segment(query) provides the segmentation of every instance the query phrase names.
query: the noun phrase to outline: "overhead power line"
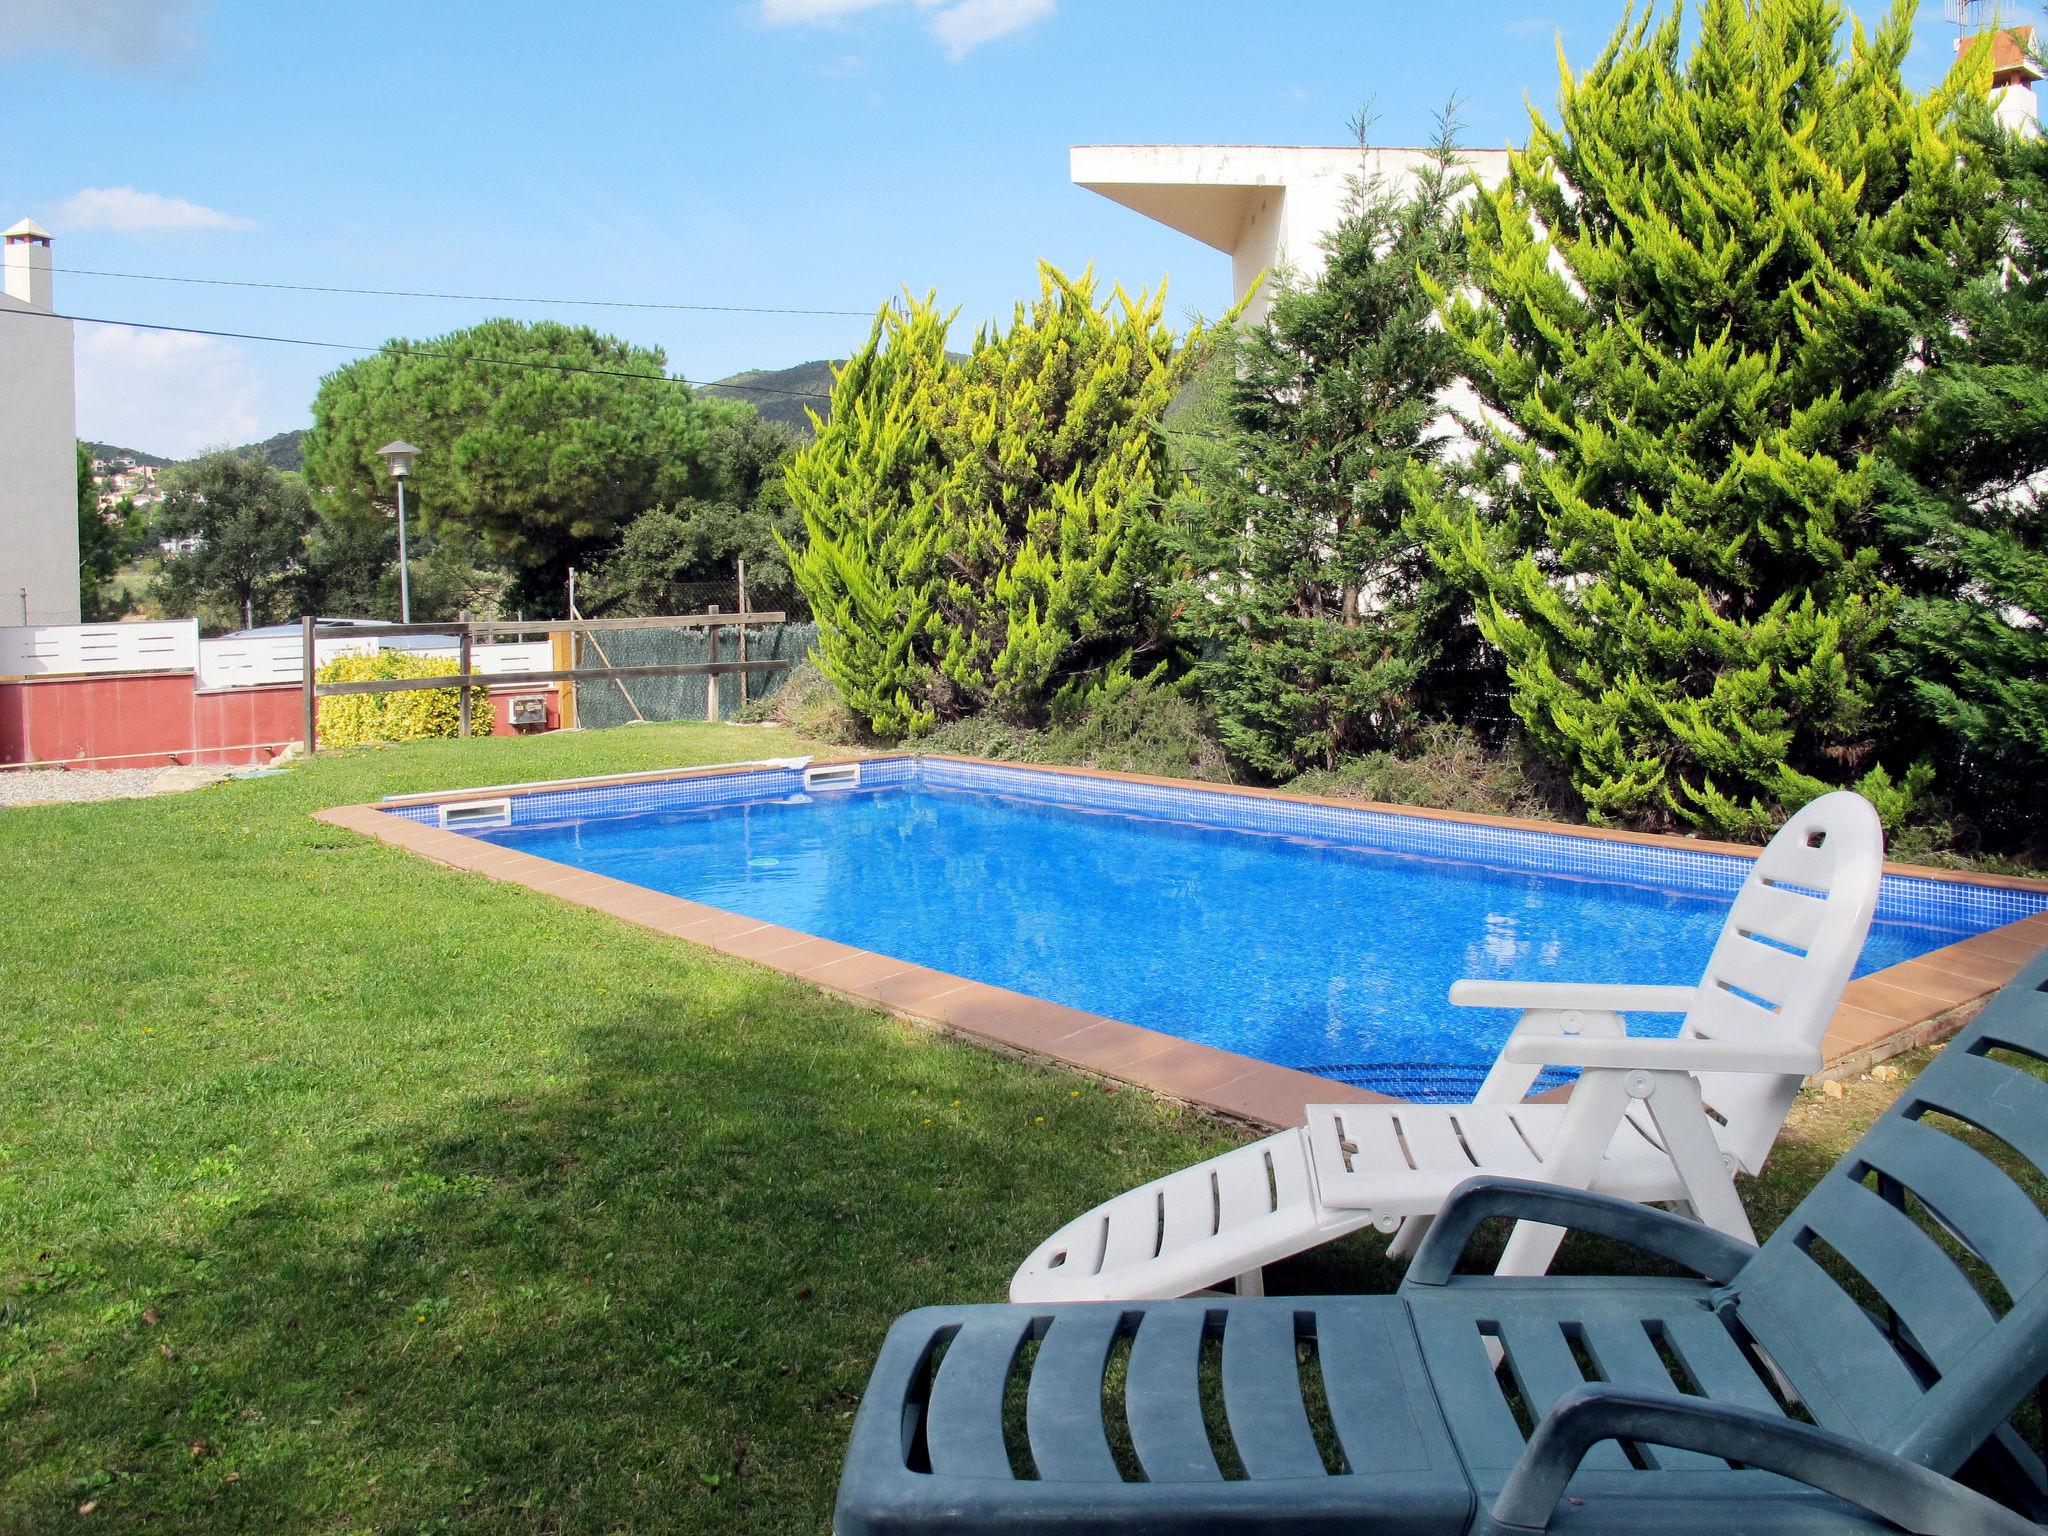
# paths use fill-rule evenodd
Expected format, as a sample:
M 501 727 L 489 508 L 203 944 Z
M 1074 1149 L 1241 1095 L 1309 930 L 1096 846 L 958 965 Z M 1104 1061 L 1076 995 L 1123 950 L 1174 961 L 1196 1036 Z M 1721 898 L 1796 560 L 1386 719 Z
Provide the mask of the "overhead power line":
M 391 344 L 371 345 L 193 327 L 64 313 L 0 308 L 0 315 L 60 320 L 135 329 L 405 358 L 420 358 L 541 371 L 601 376 L 796 398 L 830 400 L 829 392 L 721 382 L 525 359 L 498 358 Z
M 571 306 L 647 310 L 781 315 L 871 317 L 873 310 L 564 298 L 549 298 L 432 291 L 403 290 L 153 274 L 63 267 L 50 270 L 70 275 L 280 291 L 361 296 L 413 298 L 547 306 Z

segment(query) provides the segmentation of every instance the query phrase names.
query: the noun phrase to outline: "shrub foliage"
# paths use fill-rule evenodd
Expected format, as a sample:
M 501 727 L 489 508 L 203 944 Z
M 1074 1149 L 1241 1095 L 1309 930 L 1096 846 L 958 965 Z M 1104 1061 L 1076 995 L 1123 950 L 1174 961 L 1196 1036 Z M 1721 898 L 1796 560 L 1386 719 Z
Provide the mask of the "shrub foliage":
M 385 694 L 362 694 L 325 697 L 318 701 L 317 727 L 321 746 L 337 748 L 376 742 L 398 742 L 459 735 L 459 689 L 421 689 Z M 456 660 L 382 649 L 373 653 L 339 656 L 318 669 L 316 679 L 322 683 L 419 678 L 456 674 Z M 494 704 L 486 688 L 471 689 L 472 734 L 489 735 L 495 726 Z
M 1480 501 L 1438 498 L 1436 548 L 1474 594 L 1477 624 L 1506 658 L 1513 710 L 1538 748 L 1563 764 L 1596 820 L 1635 821 L 1673 816 L 1721 830 L 1749 830 L 1870 761 L 1871 650 L 1892 609 L 1871 517 L 1879 455 L 1901 404 L 1900 376 L 1921 321 L 1983 256 L 1986 178 L 1957 126 L 1955 105 L 1984 85 L 1975 53 L 1924 99 L 1901 83 L 1915 6 L 1900 0 L 1872 35 L 1854 27 L 1843 51 L 1843 12 L 1828 0 L 1705 0 L 1691 54 L 1680 60 L 1680 14 L 1625 23 L 1587 74 L 1563 79 L 1556 125 L 1535 114 L 1532 139 L 1471 217 L 1473 289 L 1448 300 L 1444 316 L 1496 426 L 1489 435 L 1502 469 Z
M 1034 722 L 1057 697 L 1074 697 L 1129 673 L 1134 660 L 1155 645 L 1151 591 L 1158 571 L 1157 509 L 1167 465 L 1156 423 L 1199 354 L 1201 331 L 1179 340 L 1162 322 L 1164 294 L 1098 298 L 1094 281 L 1042 266 L 1039 299 L 1017 308 L 1008 329 L 982 329 L 964 360 L 945 351 L 950 319 L 930 297 L 884 308 L 867 342 L 836 375 L 829 421 L 789 466 L 787 483 L 809 542 L 789 549 L 792 574 L 821 628 L 817 659 L 851 709 L 882 737 L 916 736 L 939 722 L 989 710 L 1005 721 Z
M 1905 593 L 1883 661 L 1905 717 L 1941 756 L 1957 791 L 1995 819 L 2048 827 L 2039 791 L 2048 778 L 2048 524 L 2041 501 L 2048 478 L 2048 139 L 1995 140 L 1992 149 L 2002 173 L 2006 261 L 1962 290 L 1947 323 L 1930 327 L 1929 366 L 1912 381 L 1919 410 L 1883 479 L 1884 512 L 1894 544 L 1904 553 L 1897 574 Z
M 1460 278 L 1463 241 L 1452 203 L 1462 178 L 1449 120 L 1425 162 L 1399 185 L 1361 176 L 1344 219 L 1326 241 L 1327 265 L 1317 282 L 1281 284 L 1265 323 L 1243 335 L 1222 391 L 1222 432 L 1190 447 L 1199 480 L 1171 531 L 1182 572 L 1173 594 L 1179 629 L 1200 652 L 1196 671 L 1230 752 L 1261 772 L 1281 776 L 1392 742 L 1417 713 L 1430 669 L 1458 628 L 1458 609 L 1423 545 L 1411 492 L 1413 466 L 1435 461 L 1446 441 L 1438 398 L 1458 378 L 1459 348 L 1435 321 L 1435 300 L 1426 278 L 1448 287 Z

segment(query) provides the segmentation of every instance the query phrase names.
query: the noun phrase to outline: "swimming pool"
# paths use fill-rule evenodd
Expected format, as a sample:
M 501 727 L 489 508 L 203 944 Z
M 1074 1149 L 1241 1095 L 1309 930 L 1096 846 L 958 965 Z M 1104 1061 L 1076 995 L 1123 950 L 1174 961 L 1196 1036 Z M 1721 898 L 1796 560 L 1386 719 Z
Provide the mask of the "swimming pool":
M 1444 994 L 1459 977 L 1689 983 L 1696 980 L 1748 861 L 1729 854 L 931 757 L 864 761 L 857 786 L 806 789 L 801 767 L 513 795 L 446 818 L 446 830 L 733 913 L 1366 1089 L 1412 1099 L 1468 1099 L 1514 1021 L 1512 1013 L 1451 1008 Z M 1887 875 L 1860 976 L 2048 908 L 2046 893 Z M 393 806 L 385 814 L 442 826 L 445 804 Z M 1669 1034 L 1678 1019 L 1644 1017 L 1631 1028 Z

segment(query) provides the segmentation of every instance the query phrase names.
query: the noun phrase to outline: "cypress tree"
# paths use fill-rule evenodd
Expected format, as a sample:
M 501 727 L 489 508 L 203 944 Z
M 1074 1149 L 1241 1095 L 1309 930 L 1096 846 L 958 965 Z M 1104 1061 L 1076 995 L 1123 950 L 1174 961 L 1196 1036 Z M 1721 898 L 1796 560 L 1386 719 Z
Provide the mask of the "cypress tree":
M 1164 294 L 1097 298 L 1091 274 L 1074 279 L 1042 264 L 1040 297 L 1017 307 L 1008 329 L 983 328 L 964 360 L 944 351 L 950 316 L 928 298 L 885 309 L 865 345 L 836 376 L 830 419 L 787 469 L 788 489 L 805 522 L 807 545 L 791 552 L 793 575 L 819 622 L 818 661 L 847 704 L 881 736 L 908 736 L 985 709 L 1021 724 L 1129 674 L 1134 657 L 1157 644 L 1152 618 L 1159 561 L 1158 508 L 1168 471 L 1157 423 L 1198 357 L 1201 330 L 1178 342 L 1162 321 Z
M 1915 6 L 1898 0 L 1873 35 L 1856 26 L 1842 51 L 1843 11 L 1829 0 L 1704 0 L 1696 43 L 1680 61 L 1680 13 L 1625 21 L 1585 76 L 1563 75 L 1556 127 L 1534 111 L 1532 139 L 1469 220 L 1473 281 L 1444 310 L 1485 406 L 1501 471 L 1477 501 L 1435 496 L 1433 541 L 1447 568 L 1473 591 L 1479 628 L 1506 659 L 1512 707 L 1535 745 L 1566 767 L 1596 821 L 1670 819 L 1745 833 L 1871 761 L 1869 653 L 1892 608 L 1871 514 L 1879 452 L 1901 409 L 1901 370 L 1926 317 L 1983 256 L 1985 178 L 1953 110 L 1986 79 L 1976 53 L 1925 99 L 1901 83 Z
M 1994 138 L 1991 151 L 2000 173 L 2004 261 L 1962 291 L 1947 324 L 1930 328 L 1928 365 L 1913 381 L 1918 411 L 1881 476 L 1884 518 L 1903 556 L 1896 574 L 1905 593 L 1881 661 L 1902 714 L 1932 740 L 1958 796 L 1994 818 L 2045 825 L 2039 792 L 2048 779 L 2048 526 L 2041 500 L 2048 483 L 2048 139 Z
M 930 425 L 949 370 L 944 340 L 953 315 L 939 313 L 929 298 L 882 310 L 867 341 L 836 374 L 828 422 L 813 420 L 814 440 L 792 458 L 785 471 L 787 489 L 804 522 L 805 540 L 799 548 L 784 541 L 793 579 L 809 604 L 820 630 L 815 657 L 849 709 L 878 733 L 893 738 L 917 733 L 932 725 L 929 648 L 922 640 L 933 617 L 931 588 L 943 467 L 933 449 Z
M 1459 280 L 1463 240 L 1452 202 L 1463 185 L 1449 117 L 1422 163 L 1398 183 L 1360 172 L 1343 219 L 1325 240 L 1326 267 L 1312 284 L 1281 283 L 1264 324 L 1240 334 L 1222 390 L 1220 441 L 1191 447 L 1199 479 L 1172 531 L 1183 574 L 1173 593 L 1180 631 L 1199 652 L 1196 673 L 1230 753 L 1277 778 L 1392 742 L 1418 709 L 1418 692 L 1452 625 L 1447 595 L 1415 527 L 1410 471 L 1437 458 L 1446 439 L 1437 397 L 1458 378 L 1459 347 L 1434 321 L 1435 299 L 1423 278 L 1451 287 Z

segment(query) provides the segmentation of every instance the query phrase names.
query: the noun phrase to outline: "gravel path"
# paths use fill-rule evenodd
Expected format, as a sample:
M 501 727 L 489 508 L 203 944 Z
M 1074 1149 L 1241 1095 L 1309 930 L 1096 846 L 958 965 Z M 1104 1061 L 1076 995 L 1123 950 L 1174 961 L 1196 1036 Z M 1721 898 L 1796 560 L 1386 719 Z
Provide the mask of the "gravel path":
M 157 767 L 125 770 L 111 769 L 89 770 L 34 769 L 0 773 L 0 807 L 66 802 L 82 802 L 147 796 L 184 790 L 216 782 L 231 771 L 225 768 Z

